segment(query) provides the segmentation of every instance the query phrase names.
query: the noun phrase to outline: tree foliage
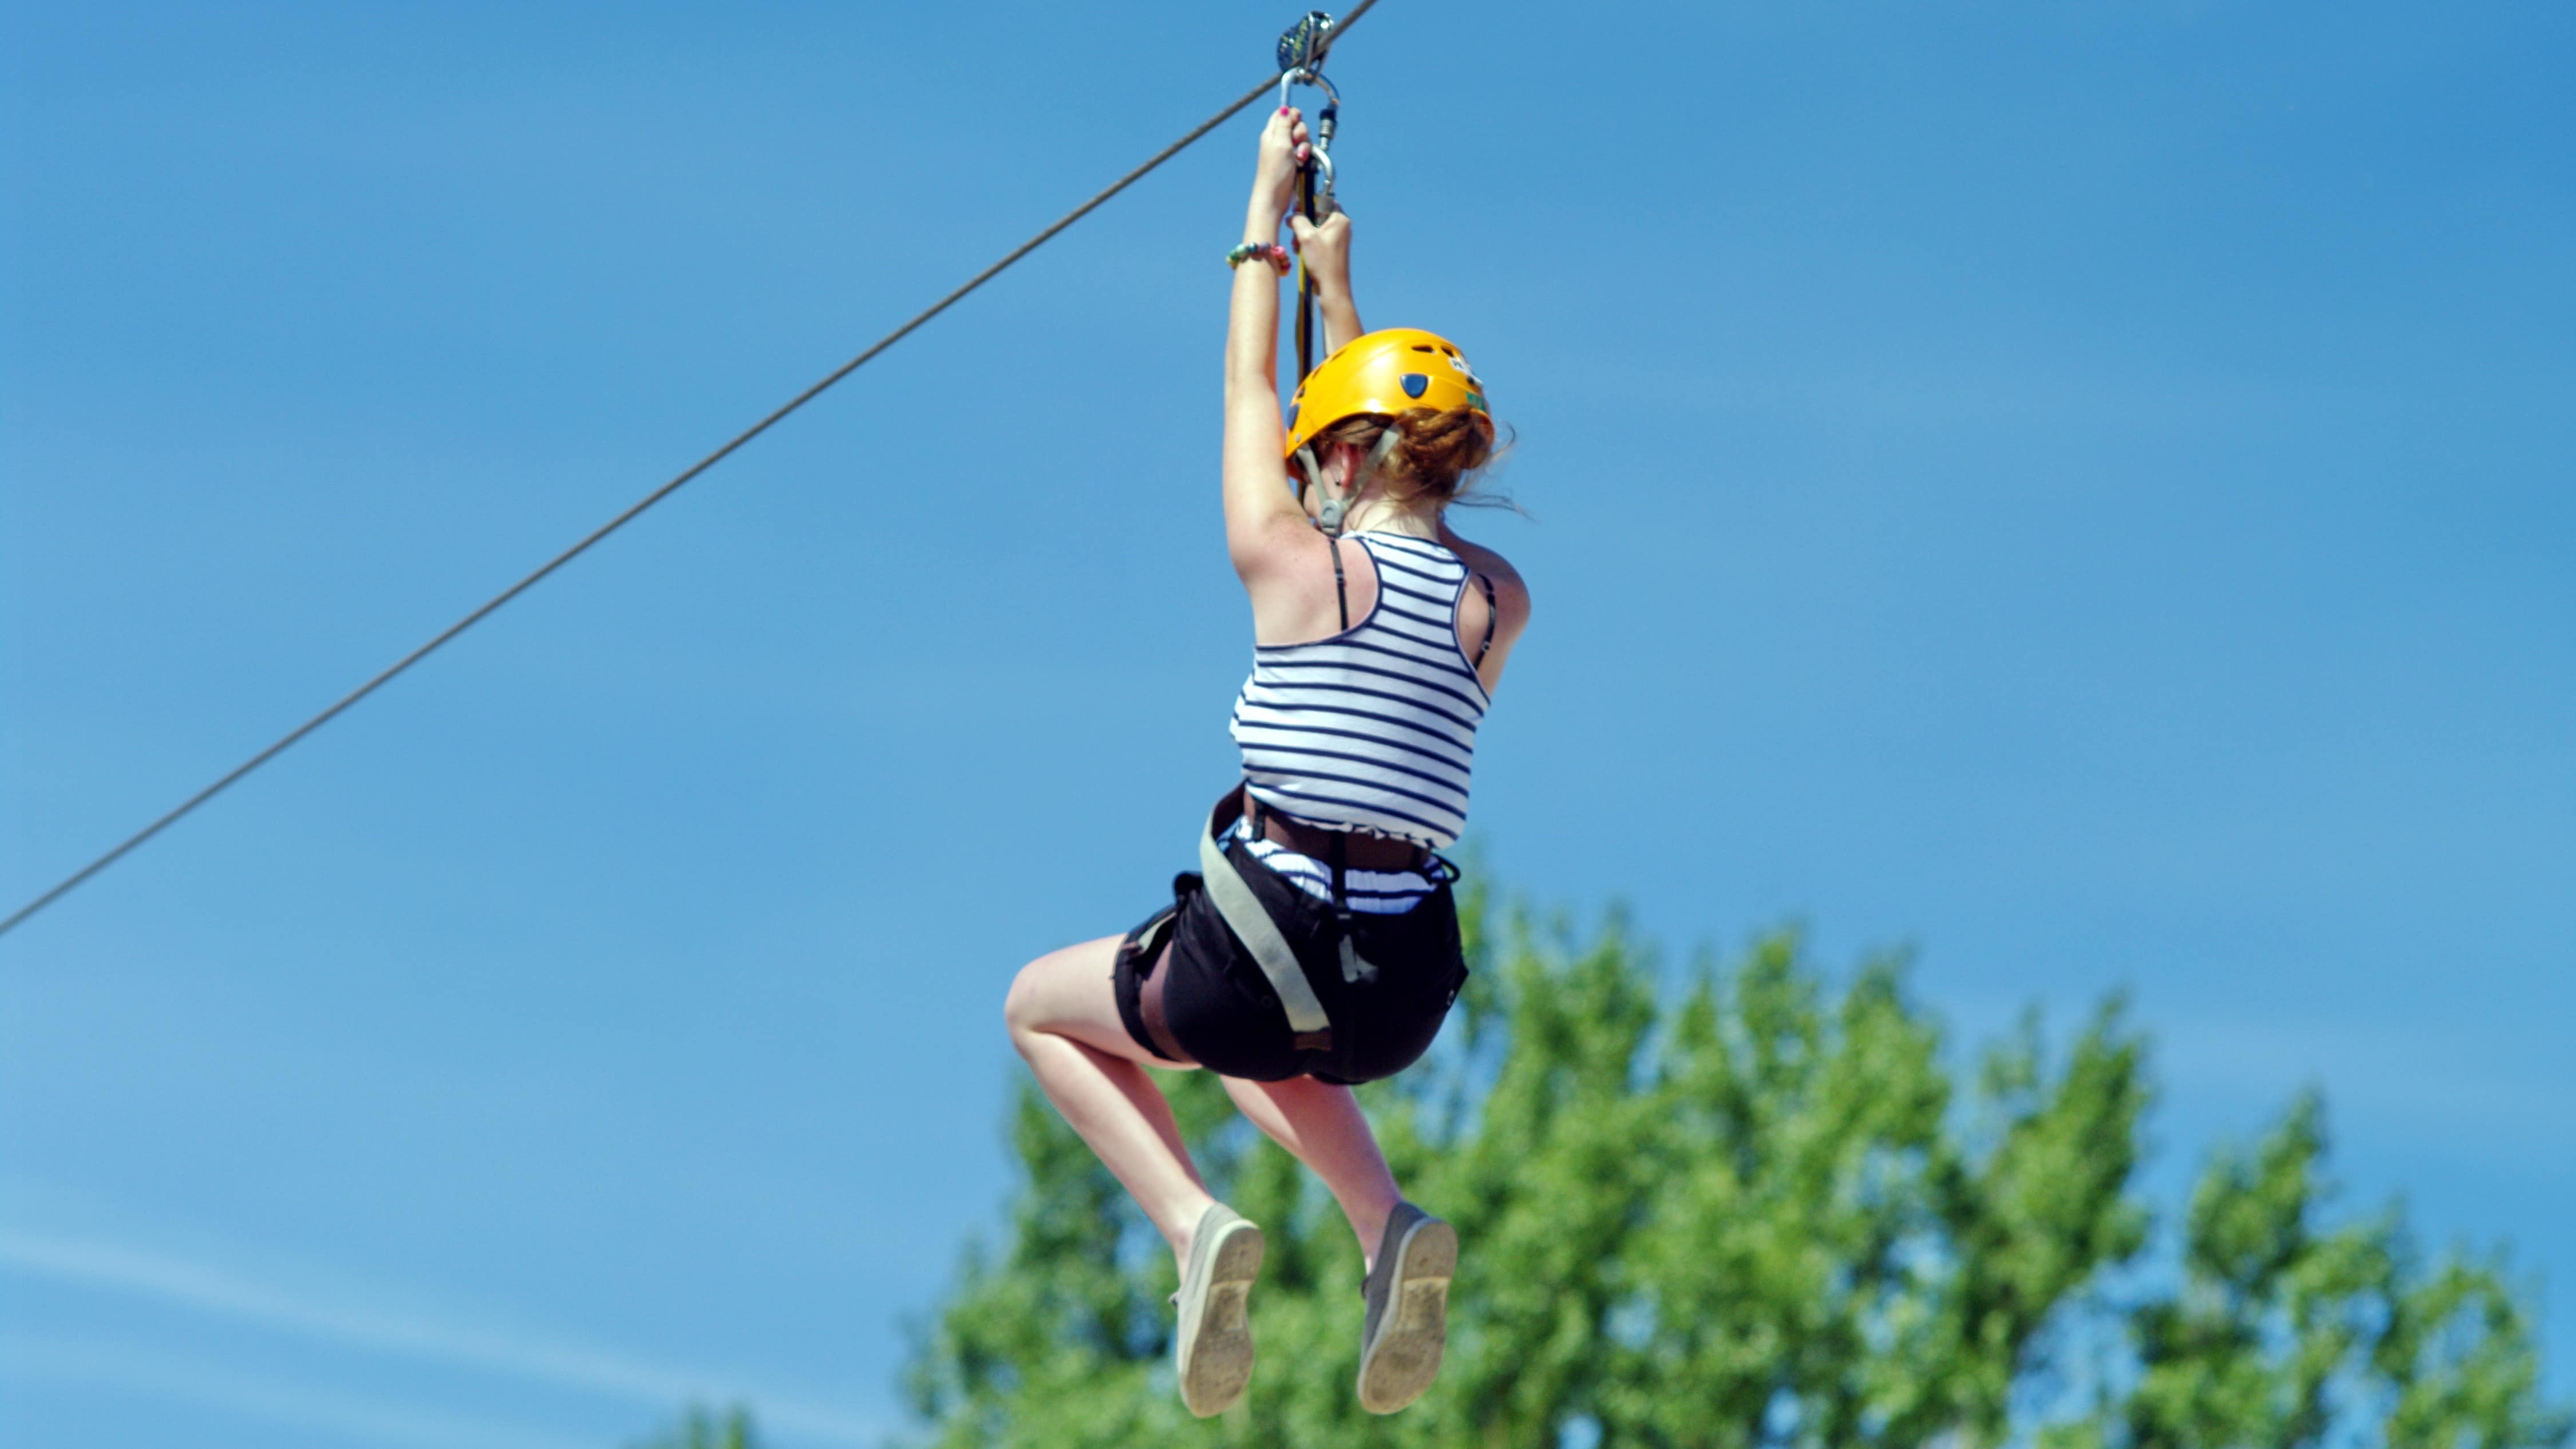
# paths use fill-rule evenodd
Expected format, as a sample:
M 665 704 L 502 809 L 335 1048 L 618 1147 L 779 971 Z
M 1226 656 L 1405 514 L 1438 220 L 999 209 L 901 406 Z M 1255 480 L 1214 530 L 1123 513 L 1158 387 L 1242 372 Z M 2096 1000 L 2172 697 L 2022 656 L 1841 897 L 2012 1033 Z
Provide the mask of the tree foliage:
M 700 1406 L 691 1406 L 671 1429 L 634 1445 L 632 1449 L 762 1449 L 750 1409 L 737 1406 L 719 1413 Z
M 1188 1419 L 1170 1381 L 1170 1258 L 1109 1176 L 1030 1088 L 1019 1093 L 1011 1134 L 1025 1173 L 999 1253 L 970 1247 L 953 1297 L 922 1330 L 909 1384 L 940 1449 L 1147 1449 L 1159 1445 L 1315 1446 L 1902 1446 L 2039 1442 L 2056 1449 L 2161 1449 L 2383 1443 L 2403 1449 L 2516 1449 L 2565 1443 L 2570 1421 L 2538 1398 L 2538 1357 L 2524 1309 L 2496 1265 L 2418 1257 L 2395 1214 L 2328 1226 L 2321 1109 L 2303 1100 L 2251 1149 L 2217 1153 L 2194 1191 L 2175 1245 L 2161 1243 L 2136 1185 L 2149 1092 L 2141 1040 L 2113 1002 L 2054 1054 L 2032 1020 L 1956 1082 L 1939 1028 L 1905 993 L 1901 962 L 1875 958 L 1833 988 L 1786 933 L 1763 940 L 1727 970 L 1703 964 L 1678 993 L 1616 922 L 1586 943 L 1515 920 L 1495 942 L 1481 900 L 1463 911 L 1475 975 L 1443 1050 L 1403 1078 L 1362 1092 L 1407 1195 L 1454 1221 L 1463 1240 L 1448 1362 L 1434 1391 L 1399 1417 L 1365 1415 L 1352 1392 L 1362 1305 L 1359 1250 L 1318 1183 L 1234 1116 L 1217 1083 L 1193 1072 L 1163 1079 L 1217 1193 L 1266 1228 L 1271 1248 L 1252 1311 L 1262 1364 L 1244 1404 L 1211 1425 Z

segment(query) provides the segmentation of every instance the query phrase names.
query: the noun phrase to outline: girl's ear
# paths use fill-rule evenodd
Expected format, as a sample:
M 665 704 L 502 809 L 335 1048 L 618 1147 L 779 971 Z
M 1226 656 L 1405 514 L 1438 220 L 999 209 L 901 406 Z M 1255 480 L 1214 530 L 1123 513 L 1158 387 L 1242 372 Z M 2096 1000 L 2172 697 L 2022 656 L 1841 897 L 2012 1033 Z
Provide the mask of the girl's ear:
M 1337 484 L 1345 489 L 1350 489 L 1356 480 L 1357 472 L 1364 460 L 1363 452 L 1355 445 L 1347 442 L 1338 442 L 1333 445 L 1332 454 L 1337 470 Z

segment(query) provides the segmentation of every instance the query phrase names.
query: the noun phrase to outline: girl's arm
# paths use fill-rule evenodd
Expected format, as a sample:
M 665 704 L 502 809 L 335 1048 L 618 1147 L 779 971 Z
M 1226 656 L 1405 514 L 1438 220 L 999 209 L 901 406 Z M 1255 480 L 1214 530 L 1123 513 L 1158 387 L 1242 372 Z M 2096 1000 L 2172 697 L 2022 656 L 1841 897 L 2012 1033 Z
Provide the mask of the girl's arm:
M 1348 213 L 1337 210 L 1318 225 L 1298 216 L 1290 220 L 1309 276 L 1315 284 L 1327 355 L 1364 333 L 1350 285 L 1349 266 L 1351 227 Z
M 1275 372 L 1280 278 L 1268 263 L 1254 259 L 1234 268 L 1225 367 L 1225 416 L 1222 479 L 1229 552 L 1239 576 L 1255 591 L 1277 574 L 1290 549 L 1313 529 L 1287 485 L 1282 453 L 1284 437 Z M 1258 245 L 1273 244 L 1289 208 L 1290 193 L 1306 144 L 1306 128 L 1295 109 L 1283 108 L 1266 126 L 1260 141 L 1258 167 L 1244 227 L 1244 241 Z

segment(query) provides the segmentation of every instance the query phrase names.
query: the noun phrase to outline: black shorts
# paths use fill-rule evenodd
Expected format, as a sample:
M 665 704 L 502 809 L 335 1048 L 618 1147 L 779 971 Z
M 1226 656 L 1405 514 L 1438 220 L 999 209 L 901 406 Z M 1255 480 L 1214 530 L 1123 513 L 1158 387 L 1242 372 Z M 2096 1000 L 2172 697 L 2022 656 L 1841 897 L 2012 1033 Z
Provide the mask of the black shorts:
M 1222 1075 L 1264 1082 L 1307 1076 L 1345 1086 L 1393 1076 L 1418 1060 L 1429 1048 L 1467 976 L 1450 885 L 1445 883 L 1403 915 L 1352 914 L 1353 947 L 1378 970 L 1374 980 L 1344 981 L 1336 911 L 1256 860 L 1240 841 L 1228 841 L 1226 853 L 1294 952 L 1333 1029 L 1330 1050 L 1299 1049 L 1270 979 L 1226 923 L 1195 872 L 1175 877 L 1175 901 L 1127 935 L 1117 954 L 1113 980 L 1118 1009 L 1129 1036 L 1157 1058 L 1171 1059 L 1154 1044 L 1143 1020 L 1140 996 L 1160 938 L 1171 942 L 1159 968 L 1171 974 L 1162 986 L 1164 1017 L 1174 1043 L 1199 1064 Z

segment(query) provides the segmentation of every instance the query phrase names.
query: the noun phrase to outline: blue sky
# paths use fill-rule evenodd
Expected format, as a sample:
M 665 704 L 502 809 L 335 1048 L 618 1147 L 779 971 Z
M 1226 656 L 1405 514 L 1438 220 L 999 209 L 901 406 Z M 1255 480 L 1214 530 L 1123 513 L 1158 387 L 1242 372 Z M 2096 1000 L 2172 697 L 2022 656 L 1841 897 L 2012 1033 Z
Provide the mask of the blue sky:
M 1533 515 L 1470 521 L 1531 577 L 1540 612 L 1482 742 L 1475 831 L 1502 881 L 1581 914 L 1621 901 L 1676 954 L 1798 920 L 1828 963 L 1910 945 L 1920 997 L 1972 1044 L 2035 1002 L 2061 1030 L 2115 989 L 2157 1041 L 2156 1188 L 2168 1205 L 2207 1143 L 2256 1131 L 2304 1083 L 2324 1088 L 2350 1209 L 2403 1197 L 2430 1243 L 2510 1244 L 2544 1294 L 2552 1384 L 2576 1395 L 2576 474 L 2576 17 L 2563 6 L 1472 7 L 1385 0 L 1334 61 L 1365 314 L 1458 337 L 1522 439 L 1502 481 Z M 1186 860 L 1179 831 L 1232 769 L 1221 724 L 1247 642 L 1213 501 L 1224 274 L 1258 117 L 1247 115 L 530 597 L 0 945 L 0 1436 L 14 1442 L 556 1447 L 622 1443 L 690 1394 L 751 1394 L 786 1447 L 867 1444 L 896 1423 L 902 1338 L 1004 1194 L 1002 986 L 1027 956 L 1131 923 Z M 7 6 L 0 91 L 0 895 L 26 899 L 693 459 L 1252 82 L 1288 13 L 1234 4 L 1000 8 L 132 5 Z

